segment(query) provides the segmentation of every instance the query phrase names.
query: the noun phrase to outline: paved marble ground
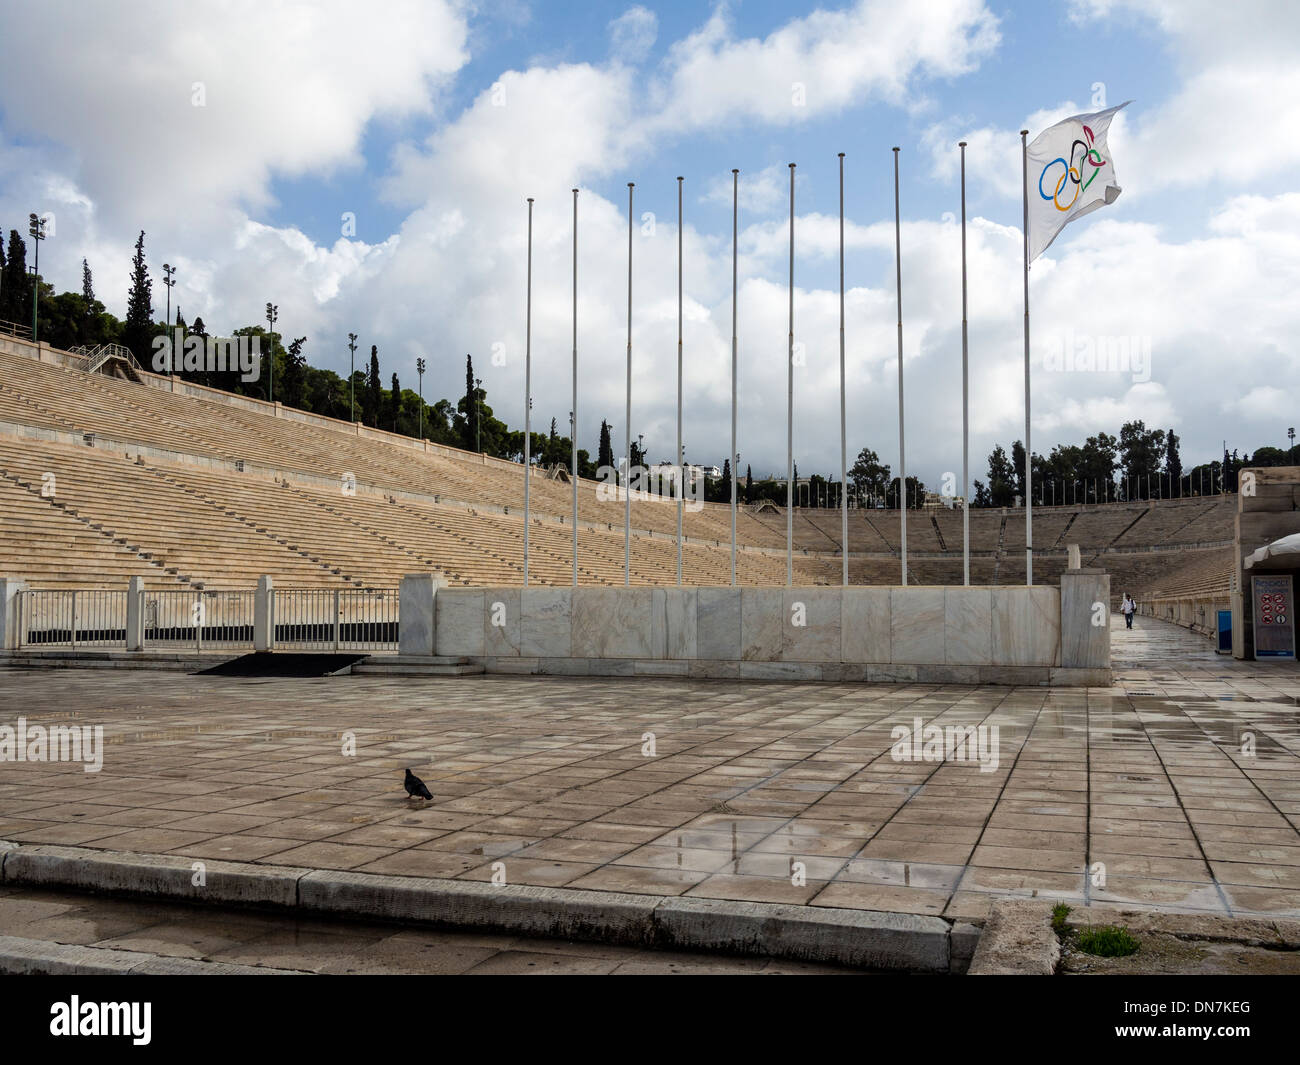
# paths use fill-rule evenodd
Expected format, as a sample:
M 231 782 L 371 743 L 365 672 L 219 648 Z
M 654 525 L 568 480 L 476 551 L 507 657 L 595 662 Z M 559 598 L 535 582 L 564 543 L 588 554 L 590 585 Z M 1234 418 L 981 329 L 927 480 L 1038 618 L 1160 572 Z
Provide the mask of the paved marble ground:
M 1134 631 L 1114 630 L 1115 687 L 1066 689 L 531 677 L 250 679 L 107 670 L 0 671 L 0 722 L 102 724 L 106 759 L 98 775 L 69 764 L 0 762 L 0 839 L 395 874 L 489 880 L 496 866 L 510 883 L 849 907 L 982 919 L 994 895 L 1035 895 L 1085 904 L 1300 916 L 1300 669 L 1293 665 L 1239 663 L 1212 654 L 1206 640 L 1161 622 L 1140 618 Z M 999 726 L 998 768 L 986 773 L 973 761 L 897 761 L 891 755 L 891 727 L 925 723 Z M 399 784 L 405 765 L 427 780 L 434 802 L 409 805 Z
M 306 919 L 272 913 L 86 895 L 54 890 L 0 887 L 0 933 L 48 942 L 154 954 L 160 956 L 326 974 L 421 975 L 865 975 L 862 971 L 805 962 L 666 951 L 552 939 L 406 928 L 381 923 Z

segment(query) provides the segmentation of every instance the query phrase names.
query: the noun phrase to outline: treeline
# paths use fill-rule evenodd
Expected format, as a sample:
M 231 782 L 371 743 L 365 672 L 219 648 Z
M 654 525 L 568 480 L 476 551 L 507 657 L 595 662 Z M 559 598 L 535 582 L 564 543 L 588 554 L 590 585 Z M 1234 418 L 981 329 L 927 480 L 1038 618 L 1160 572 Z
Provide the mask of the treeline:
M 1172 430 L 1148 429 L 1140 419 L 1123 424 L 1118 437 L 1103 432 L 1087 438 L 1083 445 L 1056 445 L 1048 455 L 1033 453 L 1031 465 L 1033 502 L 1037 505 L 1082 504 L 1185 497 L 1237 491 L 1237 474 L 1242 468 L 1300 464 L 1300 445 L 1283 449 L 1264 445 L 1252 453 L 1225 450 L 1222 459 L 1185 469 L 1181 461 L 1179 436 Z M 1023 441 L 1014 440 L 1009 451 L 1000 444 L 988 455 L 986 479 L 973 478 L 972 508 L 1022 506 L 1026 495 Z M 850 496 L 865 506 L 897 507 L 898 481 L 874 451 L 864 448 L 850 473 Z M 909 476 L 906 496 L 908 507 L 924 506 L 927 488 Z M 960 495 L 959 473 L 954 473 L 951 483 L 938 486 L 939 495 Z
M 348 376 L 311 366 L 305 352 L 307 337 L 292 338 L 285 347 L 284 336 L 260 324 L 237 327 L 229 337 L 257 337 L 262 361 L 256 380 L 246 380 L 238 367 L 226 370 L 174 367 L 178 376 L 198 384 L 263 400 L 276 399 L 285 406 L 451 446 L 518 461 L 524 456 L 524 434 L 495 417 L 482 382 L 475 377 L 471 356 L 466 356 L 466 390 L 456 401 L 441 398 L 431 403 L 401 383 L 397 374 L 383 375 L 378 345 L 371 345 L 368 359 Z M 82 292 L 57 293 L 40 277 L 38 339 L 63 350 L 111 343 L 126 346 L 144 368 L 157 371 L 155 339 L 172 336 L 178 356 L 187 337 L 210 338 L 208 327 L 200 316 L 188 323 L 178 306 L 170 324 L 154 319 L 153 288 L 141 231 L 131 261 L 127 317 L 119 321 L 95 296 L 92 269 L 84 259 Z M 27 264 L 28 245 L 16 229 L 10 231 L 7 251 L 0 244 L 0 320 L 29 331 L 33 320 L 34 285 Z M 570 465 L 572 444 L 551 419 L 549 431 L 530 433 L 532 461 L 544 465 Z M 585 449 L 578 450 L 580 474 L 594 478 L 598 470 Z

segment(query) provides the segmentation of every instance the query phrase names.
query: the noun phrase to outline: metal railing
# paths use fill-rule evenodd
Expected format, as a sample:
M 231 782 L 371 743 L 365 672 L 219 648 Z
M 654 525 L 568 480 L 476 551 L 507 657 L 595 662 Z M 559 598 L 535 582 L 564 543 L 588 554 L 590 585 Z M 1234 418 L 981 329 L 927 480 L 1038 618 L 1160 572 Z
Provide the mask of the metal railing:
M 87 359 L 86 372 L 97 372 L 110 358 L 119 358 L 135 369 L 140 370 L 140 365 L 128 347 L 114 343 L 107 343 L 96 346 L 82 345 L 70 349 L 71 353 L 82 356 Z
M 12 336 L 20 339 L 31 340 L 32 332 L 30 326 L 5 320 L 0 320 L 0 335 Z
M 63 647 L 125 647 L 128 592 L 108 590 L 25 590 L 19 593 L 19 617 L 18 642 L 20 647 L 56 648 Z
M 276 589 L 272 591 L 272 608 L 275 630 L 276 649 L 311 651 L 396 651 L 398 643 L 398 587 L 369 589 Z
M 254 650 L 256 643 L 259 592 L 253 590 L 147 589 L 138 593 L 136 620 L 131 620 L 130 591 L 22 589 L 17 595 L 18 643 L 19 648 L 127 648 L 129 629 L 143 650 L 203 651 Z M 277 589 L 270 592 L 268 612 L 273 649 L 308 651 L 394 652 L 398 649 L 399 593 L 398 587 L 363 589 Z
M 141 595 L 142 625 L 142 644 L 147 649 L 169 648 L 174 649 L 191 648 L 197 650 L 253 649 L 254 643 L 255 591 L 198 590 L 145 590 Z

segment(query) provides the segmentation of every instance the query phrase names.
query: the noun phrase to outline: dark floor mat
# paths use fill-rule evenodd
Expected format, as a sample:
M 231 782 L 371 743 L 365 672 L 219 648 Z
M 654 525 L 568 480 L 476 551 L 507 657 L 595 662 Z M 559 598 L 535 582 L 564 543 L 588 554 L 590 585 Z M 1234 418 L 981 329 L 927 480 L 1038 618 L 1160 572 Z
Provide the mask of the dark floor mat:
M 370 656 L 364 654 L 255 652 L 198 672 L 199 675 L 210 675 L 256 677 L 314 677 L 334 674 Z

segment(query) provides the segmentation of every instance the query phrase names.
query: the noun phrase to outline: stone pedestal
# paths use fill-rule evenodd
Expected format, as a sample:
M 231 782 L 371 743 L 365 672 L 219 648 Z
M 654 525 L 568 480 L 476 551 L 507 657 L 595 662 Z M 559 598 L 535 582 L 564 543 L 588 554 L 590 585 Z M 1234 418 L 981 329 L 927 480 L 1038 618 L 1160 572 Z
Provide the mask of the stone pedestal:
M 399 653 L 404 656 L 431 656 L 435 654 L 436 627 L 435 620 L 435 599 L 438 586 L 444 582 L 431 573 L 416 573 L 403 576 L 399 592 Z
M 273 582 L 271 576 L 263 575 L 259 579 L 255 594 L 254 613 L 254 651 L 270 651 L 274 649 L 275 642 L 273 600 Z
M 125 643 L 127 651 L 140 651 L 143 647 L 143 577 L 134 576 L 129 579 L 127 595 Z
M 1061 664 L 1062 668 L 1110 669 L 1110 577 L 1103 569 L 1091 568 L 1066 570 L 1061 577 L 1061 619 L 1060 628 Z
M 19 602 L 18 593 L 26 588 L 25 581 L 9 577 L 0 577 L 0 650 L 17 650 L 20 640 L 18 608 Z

